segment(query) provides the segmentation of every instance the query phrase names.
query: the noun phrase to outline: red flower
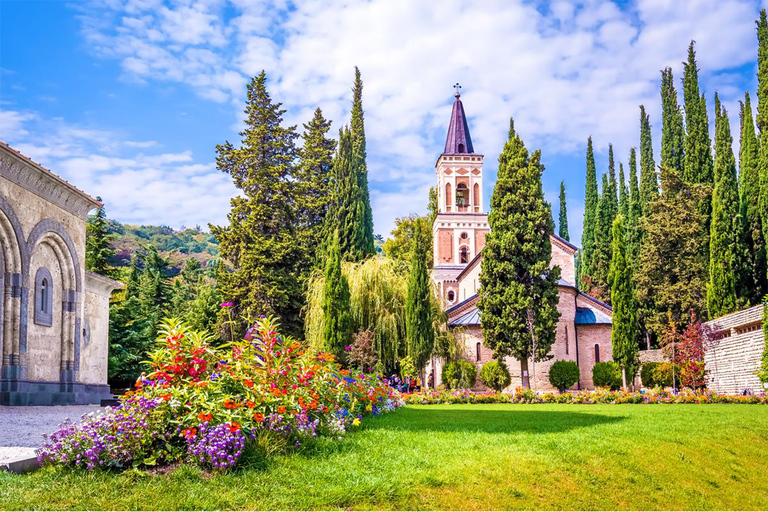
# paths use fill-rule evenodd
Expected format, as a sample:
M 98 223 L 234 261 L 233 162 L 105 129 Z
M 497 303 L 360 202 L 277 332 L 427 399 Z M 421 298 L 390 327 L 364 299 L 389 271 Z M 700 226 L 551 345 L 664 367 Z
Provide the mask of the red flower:
M 240 429 L 240 424 L 237 422 L 232 421 L 229 425 L 230 432 L 235 432 Z
M 246 403 L 247 407 L 250 408 L 254 408 L 256 405 L 253 401 L 249 400 Z
M 259 423 L 263 422 L 264 418 L 263 414 L 259 413 L 257 413 L 253 415 L 254 420 Z
M 278 413 L 282 413 L 281 414 L 286 412 L 286 408 L 282 406 L 279 406 L 277 409 Z
M 208 413 L 209 414 L 201 413 L 197 416 L 199 420 L 204 421 L 210 421 L 212 418 L 212 414 Z
M 183 435 L 188 438 L 196 436 L 197 432 L 197 429 L 195 428 L 189 428 L 184 430 Z
M 244 385 L 250 388 L 252 388 L 254 385 L 253 381 L 249 379 L 247 379 L 243 381 L 243 383 Z

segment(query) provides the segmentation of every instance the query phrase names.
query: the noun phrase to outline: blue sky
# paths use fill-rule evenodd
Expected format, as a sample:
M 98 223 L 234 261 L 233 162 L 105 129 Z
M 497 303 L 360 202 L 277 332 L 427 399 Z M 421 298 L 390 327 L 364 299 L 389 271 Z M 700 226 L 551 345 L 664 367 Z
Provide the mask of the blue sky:
M 110 216 L 126 223 L 167 224 L 176 227 L 224 223 L 234 189 L 227 176 L 215 169 L 215 145 L 238 139 L 247 79 L 265 68 L 273 100 L 284 102 L 287 123 L 301 125 L 318 105 L 333 122 L 332 132 L 348 121 L 354 65 L 359 66 L 363 75 L 370 179 L 376 232 L 387 236 L 397 216 L 425 212 L 428 187 L 435 182 L 434 163 L 443 146 L 453 98 L 451 85 L 459 81 L 475 149 L 485 154 L 486 203 L 491 195 L 499 150 L 503 147 L 510 115 L 530 149 L 543 149 L 545 195 L 556 206 L 560 180 L 566 183 L 572 239 L 579 240 L 583 215 L 584 153 L 587 136 L 594 136 L 600 173 L 607 169 L 607 145 L 613 143 L 618 161 L 626 163 L 630 147 L 639 143 L 639 104 L 644 104 L 650 114 L 657 153 L 660 140 L 659 70 L 672 66 L 678 88 L 689 40 L 696 39 L 702 85 L 712 116 L 714 91 L 718 91 L 737 129 L 739 100 L 747 90 L 754 95 L 757 45 L 754 22 L 761 6 L 759 1 L 669 0 L 560 2 L 371 0 L 366 2 L 211 0 L 4 1 L 0 1 L 0 138 L 83 189 L 104 199 Z

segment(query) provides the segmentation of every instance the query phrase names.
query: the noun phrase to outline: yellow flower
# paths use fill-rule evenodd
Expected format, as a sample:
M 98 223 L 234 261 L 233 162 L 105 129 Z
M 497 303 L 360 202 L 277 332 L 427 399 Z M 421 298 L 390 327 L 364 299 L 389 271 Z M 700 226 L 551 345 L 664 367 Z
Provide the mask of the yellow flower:
M 370 404 L 366 407 L 366 411 L 371 412 L 372 410 L 372 406 Z
M 355 427 L 359 426 L 361 422 L 360 421 L 358 418 L 355 418 L 352 423 Z

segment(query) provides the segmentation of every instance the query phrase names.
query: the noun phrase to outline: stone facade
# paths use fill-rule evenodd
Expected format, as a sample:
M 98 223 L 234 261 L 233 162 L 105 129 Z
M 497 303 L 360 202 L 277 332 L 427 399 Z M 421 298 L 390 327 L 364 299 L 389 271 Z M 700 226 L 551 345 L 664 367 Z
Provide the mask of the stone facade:
M 0 372 L 0 405 L 96 403 L 110 394 L 106 381 L 108 308 L 109 292 L 122 284 L 85 271 L 85 231 L 88 212 L 99 205 L 97 201 L 4 143 L 0 142 L 0 293 L 0 343 L 2 358 Z
M 762 306 L 759 305 L 712 320 L 705 324 L 713 330 L 714 338 L 708 345 L 705 352 L 705 365 L 707 372 L 707 384 L 708 388 L 721 393 L 737 394 L 747 390 L 754 392 L 762 390 L 763 386 L 756 374 L 759 367 L 765 344 L 762 328 Z
M 476 307 L 483 248 L 489 229 L 487 213 L 482 213 L 482 192 L 470 194 L 469 201 L 465 200 L 467 190 L 482 190 L 482 169 L 483 155 L 475 154 L 462 104 L 457 93 L 454 105 L 444 153 L 439 157 L 436 166 L 438 198 L 438 211 L 433 226 L 434 262 L 432 278 L 447 309 L 449 324 L 457 328 L 464 343 L 466 359 L 475 363 L 479 371 L 484 364 L 492 360 L 493 352 L 484 345 L 479 312 Z M 611 308 L 604 303 L 577 291 L 574 256 L 577 248 L 554 234 L 550 238 L 552 246 L 551 266 L 559 266 L 561 270 L 558 309 L 561 315 L 557 327 L 556 341 L 551 350 L 552 359 L 542 362 L 528 361 L 532 389 L 552 390 L 548 377 L 549 368 L 556 360 L 572 360 L 580 367 L 580 388 L 592 388 L 592 368 L 597 359 L 606 361 L 611 359 Z M 512 377 L 509 390 L 523 385 L 520 361 L 508 357 L 505 361 Z M 431 373 L 435 385 L 440 385 L 443 362 L 433 359 L 427 366 L 427 374 Z M 485 390 L 478 377 L 474 390 Z M 456 190 L 461 190 L 461 202 L 456 197 Z

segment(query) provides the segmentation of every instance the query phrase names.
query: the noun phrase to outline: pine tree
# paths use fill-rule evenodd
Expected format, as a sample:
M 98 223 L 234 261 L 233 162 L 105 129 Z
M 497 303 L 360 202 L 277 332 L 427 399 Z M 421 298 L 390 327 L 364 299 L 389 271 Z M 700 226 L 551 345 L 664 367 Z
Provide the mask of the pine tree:
M 569 236 L 568 225 L 567 211 L 565 189 L 563 180 L 561 181 L 560 188 L 560 197 L 559 220 L 559 236 L 565 240 L 569 241 L 570 240 Z
M 592 142 L 592 138 L 589 136 L 588 141 L 586 157 L 585 209 L 582 239 L 582 247 L 579 258 L 579 271 L 581 287 L 588 292 L 590 288 L 589 284 L 591 271 L 591 258 L 594 245 L 594 237 L 599 197 L 596 173 L 596 168 Z
M 360 260 L 375 253 L 374 243 L 373 220 L 368 182 L 366 141 L 364 125 L 364 113 L 362 102 L 363 85 L 359 69 L 355 66 L 355 78 L 353 90 L 353 101 L 350 126 L 351 130 L 352 151 L 351 164 L 358 181 L 358 186 L 361 192 L 361 218 L 357 220 L 358 238 L 358 253 L 355 259 Z
M 649 117 L 645 112 L 644 106 L 640 105 L 641 134 L 640 145 L 640 187 L 641 211 L 645 212 L 647 204 L 659 197 L 658 180 L 655 167 Z
M 641 199 L 639 189 L 637 171 L 636 151 L 633 146 L 630 151 L 629 164 L 630 172 L 630 176 L 627 224 L 626 234 L 627 238 L 627 253 L 630 264 L 636 269 L 639 256 L 641 238 L 640 233 L 640 219 L 642 215 L 641 206 Z
M 716 318 L 737 310 L 738 306 L 737 295 L 740 273 L 739 264 L 741 260 L 739 252 L 741 247 L 739 203 L 736 175 L 736 167 L 732 147 L 732 140 L 727 113 L 720 103 L 718 95 L 715 93 L 715 157 L 714 172 L 716 181 L 713 193 L 711 230 L 710 239 L 710 275 L 707 302 L 710 318 Z
M 662 78 L 661 88 L 662 112 L 661 165 L 675 169 L 678 173 L 683 174 L 685 161 L 684 150 L 684 133 L 682 113 L 679 106 L 671 68 L 667 67 L 661 72 Z
M 338 361 L 344 362 L 345 348 L 351 343 L 351 333 L 350 291 L 347 279 L 342 272 L 342 267 L 338 234 L 333 234 L 326 258 L 324 273 L 323 299 L 322 303 L 323 317 L 324 350 L 334 355 Z
M 619 163 L 619 209 L 618 213 L 624 217 L 626 223 L 629 215 L 629 194 L 627 188 L 625 175 L 624 170 L 623 163 Z
M 594 248 L 591 263 L 591 285 L 590 294 L 605 302 L 610 302 L 610 292 L 608 282 L 609 270 L 612 257 L 611 235 L 614 201 L 615 197 L 607 175 L 603 173 L 602 186 L 602 192 L 599 203 L 594 238 Z
M 221 258 L 232 266 L 221 265 L 218 272 L 218 282 L 223 298 L 232 302 L 237 313 L 255 315 L 274 315 L 279 317 L 284 333 L 299 336 L 303 331 L 300 318 L 303 296 L 298 274 L 301 260 L 301 247 L 296 232 L 296 189 L 293 175 L 296 153 L 294 142 L 297 136 L 294 126 L 282 127 L 284 110 L 279 102 L 274 104 L 266 88 L 266 75 L 263 71 L 249 82 L 247 89 L 245 129 L 240 133 L 242 143 L 237 148 L 230 141 L 217 146 L 217 168 L 231 176 L 241 194 L 232 200 L 228 226 L 210 226 L 219 243 Z M 229 319 L 223 313 L 220 318 L 222 323 Z
M 414 243 L 413 245 L 406 303 L 405 318 L 406 335 L 408 354 L 416 369 L 420 371 L 431 357 L 434 346 L 434 334 L 433 319 L 431 307 L 431 284 L 426 262 L 426 251 L 423 243 Z M 422 238 L 422 230 L 421 223 L 417 223 L 414 235 L 417 241 Z
M 611 292 L 611 303 L 613 310 L 611 335 L 612 349 L 612 359 L 622 367 L 623 387 L 627 388 L 627 382 L 631 380 L 634 376 L 637 365 L 638 348 L 634 290 L 632 279 L 632 270 L 627 257 L 624 227 L 624 217 L 620 215 L 615 220 L 612 227 L 612 259 L 610 268 L 609 281 Z
M 491 200 L 489 223 L 491 230 L 487 237 L 482 261 L 478 307 L 480 311 L 485 344 L 494 350 L 494 357 L 501 359 L 506 356 L 512 356 L 520 360 L 524 386 L 529 387 L 528 370 L 529 358 L 535 362 L 548 359 L 550 349 L 555 340 L 556 326 L 560 315 L 557 308 L 559 298 L 557 285 L 560 275 L 560 267 L 550 268 L 551 252 L 550 234 L 555 232 L 551 212 L 544 200 L 541 178 L 540 152 L 535 152 L 530 158 L 523 142 L 510 122 L 510 136 L 499 158 L 498 177 Z
M 740 198 L 740 212 L 745 224 L 745 241 L 748 259 L 746 267 L 749 271 L 747 277 L 747 281 L 742 285 L 748 293 L 747 297 L 751 305 L 757 304 L 768 291 L 765 242 L 759 208 L 760 177 L 758 173 L 758 143 L 755 131 L 749 93 L 745 93 L 745 101 L 741 105 L 741 129 L 739 158 Z
M 115 253 L 110 244 L 114 237 L 111 233 L 103 204 L 97 208 L 96 214 L 89 216 L 86 228 L 86 252 L 85 265 L 86 269 L 100 274 L 109 277 L 113 276 L 113 270 L 109 260 Z M 101 202 L 101 198 L 97 197 L 97 201 Z
M 296 198 L 298 210 L 297 216 L 298 230 L 303 251 L 306 256 L 303 266 L 305 270 L 314 265 L 314 256 L 325 239 L 325 219 L 330 207 L 331 195 L 331 179 L 334 153 L 336 145 L 335 140 L 326 137 L 332 122 L 324 118 L 322 111 L 318 106 L 310 123 L 304 124 L 303 145 L 297 152 L 299 160 L 295 172 Z

